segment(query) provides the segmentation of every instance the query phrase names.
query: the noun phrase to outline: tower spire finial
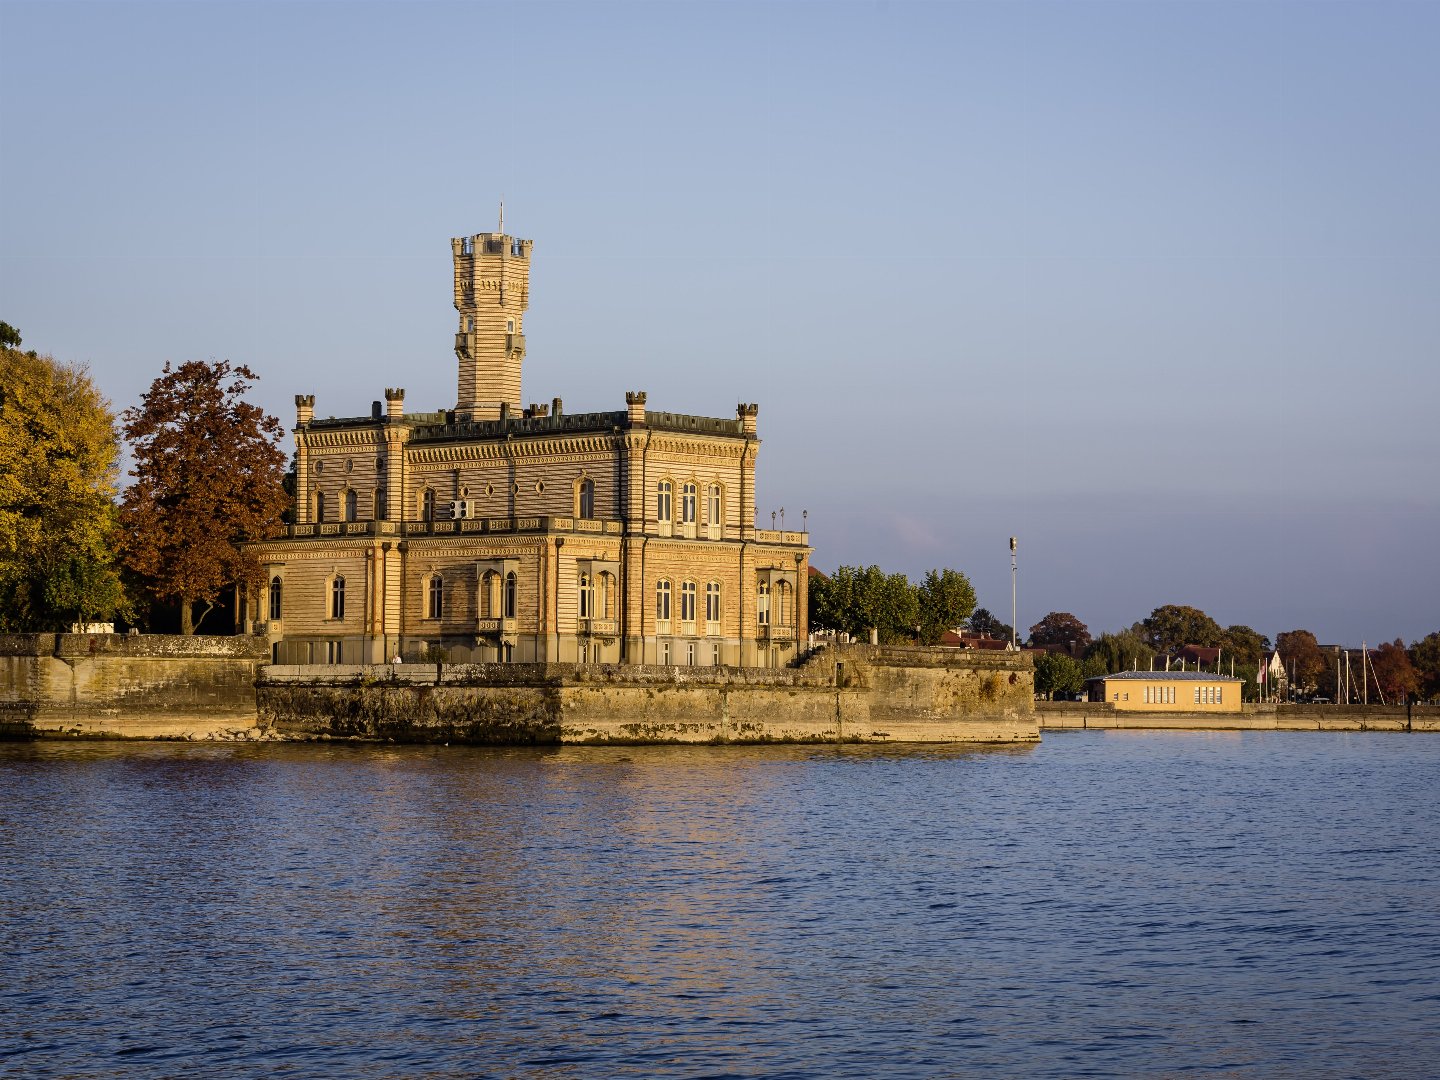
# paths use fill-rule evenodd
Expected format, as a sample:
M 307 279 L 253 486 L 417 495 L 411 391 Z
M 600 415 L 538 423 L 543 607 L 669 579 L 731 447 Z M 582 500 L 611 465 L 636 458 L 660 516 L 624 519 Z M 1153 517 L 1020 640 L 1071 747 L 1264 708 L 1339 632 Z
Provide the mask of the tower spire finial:
M 504 206 L 503 195 L 502 193 L 499 203 L 499 215 L 498 232 L 503 235 L 504 232 Z

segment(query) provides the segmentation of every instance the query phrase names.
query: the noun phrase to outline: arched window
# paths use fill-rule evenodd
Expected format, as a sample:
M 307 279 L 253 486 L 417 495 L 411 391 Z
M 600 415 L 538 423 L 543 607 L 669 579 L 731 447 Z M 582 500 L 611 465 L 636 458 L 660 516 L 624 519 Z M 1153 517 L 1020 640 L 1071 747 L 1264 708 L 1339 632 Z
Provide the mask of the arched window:
M 696 583 L 692 581 L 686 581 L 682 583 L 680 594 L 680 618 L 683 623 L 691 623 L 695 622 L 696 604 Z
M 375 498 L 375 503 L 374 516 L 376 520 L 385 520 L 388 516 L 388 490 L 384 487 L 380 487 L 376 489 Z
M 345 616 L 345 579 L 341 576 L 337 576 L 331 581 L 330 600 L 330 618 L 336 620 L 343 620 Z
M 757 587 L 757 624 L 762 626 L 770 624 L 770 584 L 766 581 L 761 581 Z
M 593 579 L 587 572 L 579 575 L 578 600 L 578 616 L 582 619 L 594 618 L 594 608 L 595 600 Z
M 687 482 L 682 486 L 681 505 L 681 517 L 682 523 L 693 525 L 696 521 L 697 507 L 697 485 L 692 482 Z
M 353 489 L 347 489 L 344 494 L 344 520 L 347 522 L 353 522 L 357 520 L 358 499 L 357 492 Z
M 423 491 L 421 498 L 421 520 L 425 522 L 433 522 L 435 518 L 435 493 L 433 489 L 428 488 Z
M 723 509 L 721 488 L 719 484 L 710 484 L 707 489 L 707 522 L 712 525 L 720 525 L 723 520 Z
M 657 489 L 657 519 L 661 522 L 669 522 L 673 520 L 673 508 L 672 504 L 673 486 L 669 480 L 659 481 Z
M 656 619 L 661 622 L 669 622 L 671 615 L 671 583 L 667 580 L 661 579 L 656 586 Z
M 717 624 L 721 621 L 721 587 L 719 582 L 712 581 L 706 584 L 706 623 Z
M 427 584 L 427 619 L 441 619 L 443 610 L 443 581 L 441 575 L 437 573 L 430 577 Z
M 283 586 L 281 577 L 277 575 L 271 579 L 269 589 L 269 619 L 273 621 L 282 619 L 282 608 Z
M 498 618 L 500 609 L 500 576 L 492 570 L 484 575 L 480 585 L 480 594 L 478 607 L 482 618 Z
M 594 481 L 588 477 L 581 480 L 578 490 L 578 517 L 586 519 L 594 518 Z
M 505 576 L 504 591 L 504 618 L 511 619 L 516 618 L 517 602 L 517 574 L 512 570 Z
M 314 519 L 316 523 L 325 523 L 325 497 L 323 492 L 317 491 L 314 497 Z

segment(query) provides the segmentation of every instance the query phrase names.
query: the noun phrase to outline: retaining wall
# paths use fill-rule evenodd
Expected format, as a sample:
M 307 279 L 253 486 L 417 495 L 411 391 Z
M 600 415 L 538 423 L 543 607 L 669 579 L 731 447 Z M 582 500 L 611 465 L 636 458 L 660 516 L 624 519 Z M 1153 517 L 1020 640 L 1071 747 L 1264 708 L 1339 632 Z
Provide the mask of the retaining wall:
M 255 675 L 270 654 L 265 638 L 157 635 L 0 635 L 0 735 L 11 737 L 72 737 L 183 738 L 239 736 L 256 728 Z
M 861 646 L 822 649 L 795 670 L 585 665 L 383 665 L 364 667 L 263 667 L 256 694 L 261 727 L 289 737 L 387 739 L 406 742 L 537 743 L 843 742 L 1033 742 L 1040 736 L 1033 708 L 1033 679 L 1028 657 L 971 653 L 967 650 L 885 649 Z
M 1389 731 L 1440 732 L 1440 706 L 1380 706 L 1295 705 L 1268 703 L 1246 703 L 1241 713 L 1221 714 L 1150 713 L 1115 709 L 1112 702 L 1041 702 L 1035 704 L 1041 730 L 1086 728 L 1113 729 L 1349 731 Z

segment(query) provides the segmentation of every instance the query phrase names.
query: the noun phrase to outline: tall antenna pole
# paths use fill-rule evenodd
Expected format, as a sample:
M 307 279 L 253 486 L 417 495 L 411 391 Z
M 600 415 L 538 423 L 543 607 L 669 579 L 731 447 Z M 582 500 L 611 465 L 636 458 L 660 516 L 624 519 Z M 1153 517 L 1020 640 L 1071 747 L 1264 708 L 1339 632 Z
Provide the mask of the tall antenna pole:
M 502 193 L 499 203 L 499 210 L 498 233 L 503 235 L 504 231 L 504 208 L 503 195 Z
M 1018 577 L 1017 566 L 1017 539 L 1014 535 L 1009 538 L 1012 568 L 1012 649 L 1018 650 L 1018 609 L 1017 605 L 1018 589 L 1017 581 Z

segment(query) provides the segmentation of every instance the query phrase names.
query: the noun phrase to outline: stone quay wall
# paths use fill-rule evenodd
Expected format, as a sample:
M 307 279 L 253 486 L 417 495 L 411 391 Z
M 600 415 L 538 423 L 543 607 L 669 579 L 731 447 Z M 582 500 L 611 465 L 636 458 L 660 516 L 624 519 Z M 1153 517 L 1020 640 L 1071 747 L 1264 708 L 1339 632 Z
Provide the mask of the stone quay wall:
M 797 668 L 763 669 L 554 664 L 394 665 L 263 667 L 256 691 L 261 728 L 284 737 L 496 744 L 559 743 L 604 744 L 774 742 L 1033 742 L 1040 737 L 1033 706 L 1033 673 L 1028 656 L 957 650 L 850 646 L 819 649 Z
M 145 738 L 161 739 L 239 737 L 256 729 L 255 677 L 270 653 L 265 638 L 228 636 L 34 634 L 0 636 L 0 737 Z
M 1036 703 L 1037 718 L 1042 730 L 1080 729 L 1183 730 L 1383 731 L 1440 732 L 1440 706 L 1370 705 L 1300 705 L 1265 703 L 1246 703 L 1239 714 L 1182 714 L 1116 710 L 1110 702 L 1040 702 Z

